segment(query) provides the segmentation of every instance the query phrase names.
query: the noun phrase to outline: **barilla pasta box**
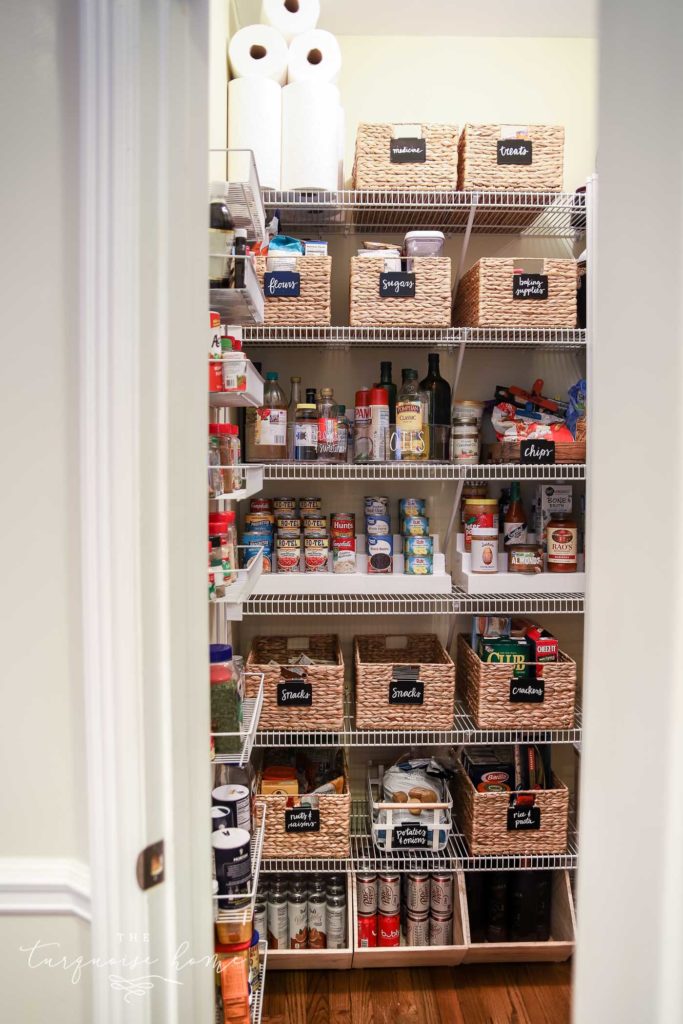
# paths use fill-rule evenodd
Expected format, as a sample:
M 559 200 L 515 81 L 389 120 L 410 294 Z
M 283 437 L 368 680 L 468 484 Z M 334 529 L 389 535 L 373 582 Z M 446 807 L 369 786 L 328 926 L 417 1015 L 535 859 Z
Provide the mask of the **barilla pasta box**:
M 480 792 L 504 792 L 514 790 L 514 753 L 511 747 L 476 747 L 466 749 L 463 753 L 463 765 L 475 788 Z

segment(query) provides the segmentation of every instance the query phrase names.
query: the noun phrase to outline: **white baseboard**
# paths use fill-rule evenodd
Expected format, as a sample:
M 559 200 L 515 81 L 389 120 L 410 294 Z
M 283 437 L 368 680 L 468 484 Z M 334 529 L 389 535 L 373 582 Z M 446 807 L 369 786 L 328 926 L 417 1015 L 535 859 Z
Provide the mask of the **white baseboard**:
M 73 915 L 89 922 L 91 918 L 90 871 L 86 864 L 75 859 L 18 857 L 14 858 L 0 858 L 0 915 Z

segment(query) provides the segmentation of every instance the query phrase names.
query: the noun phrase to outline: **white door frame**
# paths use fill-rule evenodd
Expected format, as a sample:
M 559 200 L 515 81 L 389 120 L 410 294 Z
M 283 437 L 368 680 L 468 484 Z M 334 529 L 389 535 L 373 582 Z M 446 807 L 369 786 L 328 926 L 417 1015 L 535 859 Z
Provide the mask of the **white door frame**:
M 208 63 L 208 0 L 81 0 L 81 253 L 80 384 L 84 658 L 92 903 L 92 956 L 102 960 L 139 957 L 138 967 L 92 968 L 95 1024 L 210 1020 L 214 978 L 206 967 L 178 969 L 174 954 L 183 942 L 196 959 L 213 953 L 210 889 L 207 643 L 205 518 L 206 226 Z M 136 860 L 142 848 L 162 838 L 165 844 L 165 882 L 143 893 L 136 883 Z M 206 899 L 192 898 L 206 886 Z

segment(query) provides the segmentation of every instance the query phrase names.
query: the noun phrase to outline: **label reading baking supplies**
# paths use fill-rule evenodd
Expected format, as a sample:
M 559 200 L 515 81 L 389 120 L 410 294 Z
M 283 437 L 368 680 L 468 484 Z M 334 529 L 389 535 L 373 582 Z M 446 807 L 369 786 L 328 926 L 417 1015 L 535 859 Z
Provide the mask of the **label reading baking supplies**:
M 419 679 L 420 666 L 394 665 L 388 693 L 388 702 L 392 705 L 422 705 L 424 701 L 424 682 Z
M 513 281 L 512 294 L 513 300 L 548 300 L 548 274 L 516 273 L 513 276 Z
M 381 272 L 379 279 L 379 292 L 380 298 L 394 297 L 399 298 L 414 298 L 416 293 L 415 272 L 395 272 Z
M 424 824 L 415 824 L 408 822 L 404 822 L 394 826 L 392 834 L 392 846 L 396 848 L 423 848 L 427 846 L 428 842 L 428 827 Z
M 517 678 L 513 676 L 510 680 L 510 690 L 509 701 L 512 703 L 540 703 L 544 702 L 544 678 Z
M 292 682 L 277 683 L 277 705 L 280 707 L 310 707 L 313 703 L 313 691 L 311 683 L 303 681 L 292 681 Z
M 509 807 L 507 813 L 507 830 L 512 832 L 523 831 L 540 830 L 540 807 L 532 806 L 526 807 L 522 806 L 520 807 Z
M 426 162 L 426 140 L 418 138 L 392 138 L 390 141 L 390 163 L 422 163 Z
M 532 165 L 532 144 L 531 140 L 519 139 L 499 139 L 497 142 L 497 165 Z
M 307 807 L 298 808 L 285 809 L 285 833 L 320 832 L 320 810 Z
M 543 465 L 555 464 L 555 442 L 551 440 L 535 440 L 522 440 L 520 447 L 520 464 Z
M 267 298 L 292 298 L 300 296 L 300 273 L 291 271 L 272 271 L 264 273 L 264 293 Z

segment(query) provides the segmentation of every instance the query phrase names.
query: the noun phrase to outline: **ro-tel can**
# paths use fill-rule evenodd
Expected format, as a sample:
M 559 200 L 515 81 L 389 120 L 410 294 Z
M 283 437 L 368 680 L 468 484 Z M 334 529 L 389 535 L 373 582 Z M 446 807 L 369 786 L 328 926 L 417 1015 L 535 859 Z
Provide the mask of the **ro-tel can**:
M 327 891 L 326 904 L 327 949 L 340 949 L 346 946 L 346 896 L 345 891 Z
M 366 496 L 364 499 L 364 512 L 366 516 L 374 516 L 389 515 L 389 498 L 385 496 Z
M 288 915 L 289 949 L 306 949 L 308 945 L 308 895 L 304 886 L 300 885 L 291 889 L 288 899 Z
M 212 806 L 226 807 L 230 809 L 235 827 L 251 832 L 251 801 L 249 789 L 245 786 L 240 784 L 224 784 L 212 790 Z
M 301 515 L 319 515 L 322 507 L 322 499 L 319 497 L 303 497 L 299 499 L 299 510 Z
M 409 910 L 407 915 L 406 924 L 406 944 L 409 946 L 425 946 L 429 945 L 430 933 L 430 923 L 429 912 L 419 913 Z
M 311 892 L 308 899 L 308 940 L 309 948 L 326 948 L 327 942 L 327 902 L 325 890 L 323 886 Z
M 259 935 L 265 939 L 267 932 L 267 902 L 266 898 L 262 896 L 258 896 L 254 905 L 253 926 L 255 930 L 259 932 Z
M 378 946 L 383 947 L 400 946 L 400 921 L 399 912 L 391 914 L 387 914 L 379 913 L 377 918 L 378 922 Z
M 298 536 L 301 531 L 301 519 L 288 513 L 286 514 L 279 513 L 276 519 L 277 531 L 279 536 Z
M 250 513 L 260 513 L 273 514 L 273 502 L 271 499 L 263 498 L 252 498 L 250 501 Z
M 404 562 L 404 574 L 420 576 L 433 574 L 433 557 L 430 555 L 407 555 Z
M 430 878 L 428 873 L 409 873 L 407 878 L 406 897 L 407 910 L 420 914 L 428 913 L 430 905 Z
M 411 536 L 404 538 L 403 548 L 405 556 L 433 556 L 433 538 L 428 536 Z
M 393 536 L 387 536 L 378 537 L 372 536 L 368 536 L 366 541 L 367 545 L 367 554 L 368 558 L 367 569 L 368 573 L 373 574 L 377 573 L 386 574 L 391 574 L 393 562 Z
M 330 519 L 330 531 L 333 536 L 342 535 L 348 535 L 355 536 L 355 514 L 346 512 L 332 512 Z
M 292 537 L 284 537 L 278 536 L 276 544 L 277 558 L 277 572 L 282 573 L 296 573 L 300 572 L 301 541 L 299 535 Z
M 453 918 L 452 913 L 448 914 L 440 914 L 432 913 L 429 922 L 429 945 L 434 946 L 443 946 L 452 945 L 453 941 Z
M 376 873 L 358 873 L 356 876 L 356 890 L 358 910 L 359 915 L 363 915 L 376 914 L 378 905 L 378 882 Z
M 267 908 L 267 928 L 268 944 L 271 949 L 288 949 L 288 901 L 287 894 L 282 888 L 269 893 Z
M 430 891 L 430 905 L 432 913 L 443 914 L 452 914 L 453 906 L 453 889 L 454 879 L 452 874 L 444 872 L 440 873 L 433 873 L 431 876 Z
M 413 536 L 429 536 L 429 519 L 425 516 L 420 515 L 416 516 L 408 516 L 403 519 L 403 534 L 408 537 Z
M 273 511 L 276 515 L 285 513 L 289 513 L 293 515 L 296 513 L 296 498 L 292 497 L 276 497 L 272 499 Z
M 303 529 L 305 534 L 311 536 L 323 536 L 327 535 L 327 517 L 316 514 L 307 514 L 303 516 Z
M 357 920 L 358 938 L 359 948 L 373 948 L 377 946 L 378 934 L 378 914 L 363 914 L 359 913 Z
M 380 914 L 388 915 L 398 913 L 400 906 L 400 875 L 391 873 L 380 873 L 378 876 L 378 910 Z
M 318 536 L 304 536 L 304 550 L 305 572 L 324 572 L 328 571 L 329 538 Z
M 371 536 L 386 536 L 391 535 L 391 520 L 389 515 L 366 515 L 366 535 Z
M 356 570 L 356 548 L 355 537 L 350 536 L 346 537 L 333 537 L 333 571 L 336 573 L 354 573 Z

